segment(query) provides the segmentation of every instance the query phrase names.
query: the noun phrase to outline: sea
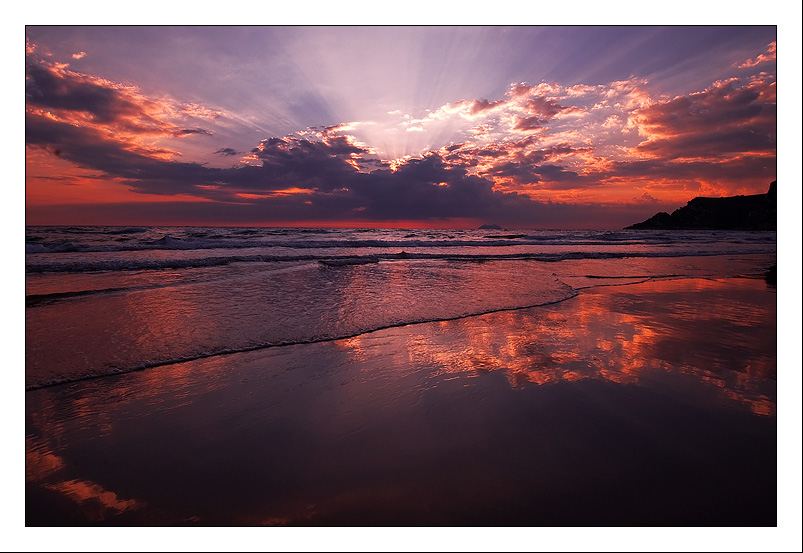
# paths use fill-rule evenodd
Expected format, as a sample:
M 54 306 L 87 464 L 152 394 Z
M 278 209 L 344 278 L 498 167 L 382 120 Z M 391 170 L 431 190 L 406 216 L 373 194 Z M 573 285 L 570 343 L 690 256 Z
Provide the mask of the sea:
M 521 309 L 569 300 L 586 287 L 635 284 L 655 279 L 761 277 L 776 263 L 776 232 L 716 231 L 464 229 L 401 229 L 130 226 L 27 226 L 26 231 L 26 320 L 25 325 L 26 390 L 239 352 L 352 337 L 390 327 L 462 318 L 496 311 Z

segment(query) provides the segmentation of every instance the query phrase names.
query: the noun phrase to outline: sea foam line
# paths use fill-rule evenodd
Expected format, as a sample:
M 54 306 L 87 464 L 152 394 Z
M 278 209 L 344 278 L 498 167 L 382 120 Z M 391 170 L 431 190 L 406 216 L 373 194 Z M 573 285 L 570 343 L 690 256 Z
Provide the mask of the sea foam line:
M 398 322 L 343 334 L 303 340 L 299 340 L 263 343 L 237 348 L 230 348 L 209 352 L 195 354 L 167 360 L 144 363 L 131 368 L 118 368 L 102 374 L 91 374 L 52 380 L 45 382 L 26 386 L 26 392 L 56 386 L 97 379 L 122 375 L 140 371 L 192 361 L 255 351 L 272 348 L 322 343 L 353 338 L 383 330 L 413 325 L 458 320 L 499 312 L 521 310 L 555 304 L 562 302 L 577 296 L 579 292 L 573 289 L 566 297 L 538 303 L 518 306 L 497 308 L 452 316 Z
M 265 254 L 220 256 L 214 257 L 159 259 L 126 259 L 82 261 L 26 262 L 26 273 L 31 274 L 40 273 L 65 272 L 82 273 L 86 272 L 179 269 L 220 266 L 237 263 L 308 261 L 320 261 L 325 264 L 334 265 L 349 265 L 382 261 L 407 260 L 436 260 L 477 262 L 501 260 L 527 260 L 547 262 L 556 262 L 573 259 L 617 259 L 637 257 L 695 257 L 725 255 L 750 255 L 775 254 L 775 248 L 758 247 L 737 251 L 730 250 L 638 251 L 591 252 L 571 251 L 556 253 L 530 253 L 526 252 L 487 254 L 459 254 L 412 252 L 402 251 L 395 253 L 373 253 L 365 256 L 353 255 L 275 255 Z

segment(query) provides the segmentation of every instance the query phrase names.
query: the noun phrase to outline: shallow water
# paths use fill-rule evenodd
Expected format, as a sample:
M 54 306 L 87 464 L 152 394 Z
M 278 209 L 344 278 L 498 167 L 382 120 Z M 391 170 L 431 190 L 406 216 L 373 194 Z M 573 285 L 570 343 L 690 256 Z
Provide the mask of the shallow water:
M 446 231 L 339 229 L 269 229 L 182 227 L 28 227 L 26 250 L 26 387 L 32 388 L 263 347 L 343 338 L 390 326 L 450 319 L 565 300 L 585 287 L 629 283 L 664 277 L 720 277 L 761 273 L 775 263 L 775 233 L 725 232 L 664 233 L 653 231 Z

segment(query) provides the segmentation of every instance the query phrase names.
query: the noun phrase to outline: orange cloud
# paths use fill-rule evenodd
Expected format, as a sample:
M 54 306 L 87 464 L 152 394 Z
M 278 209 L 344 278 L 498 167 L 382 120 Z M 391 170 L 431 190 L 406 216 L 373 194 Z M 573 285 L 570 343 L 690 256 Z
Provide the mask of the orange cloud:
M 110 144 L 115 143 L 120 148 L 146 156 L 162 159 L 171 159 L 180 154 L 175 149 L 159 144 L 161 140 L 179 138 L 194 135 L 210 135 L 211 131 L 190 124 L 194 119 L 213 120 L 223 115 L 219 110 L 212 110 L 196 104 L 182 104 L 168 98 L 156 99 L 144 96 L 134 87 L 69 70 L 67 64 L 50 63 L 42 60 L 28 59 L 26 63 L 26 116 L 30 119 L 45 119 L 52 124 L 58 123 L 80 129 L 88 134 L 92 133 Z

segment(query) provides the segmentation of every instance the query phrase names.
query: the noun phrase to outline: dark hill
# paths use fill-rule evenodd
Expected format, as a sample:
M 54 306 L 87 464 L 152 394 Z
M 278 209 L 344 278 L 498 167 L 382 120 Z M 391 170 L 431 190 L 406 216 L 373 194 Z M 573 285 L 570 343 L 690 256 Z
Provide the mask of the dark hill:
M 665 212 L 660 212 L 643 222 L 626 227 L 628 229 L 663 229 L 736 230 L 777 230 L 777 211 L 776 180 L 770 184 L 768 192 L 764 194 L 718 198 L 697 197 L 688 202 L 686 206 L 677 209 L 671 215 Z

